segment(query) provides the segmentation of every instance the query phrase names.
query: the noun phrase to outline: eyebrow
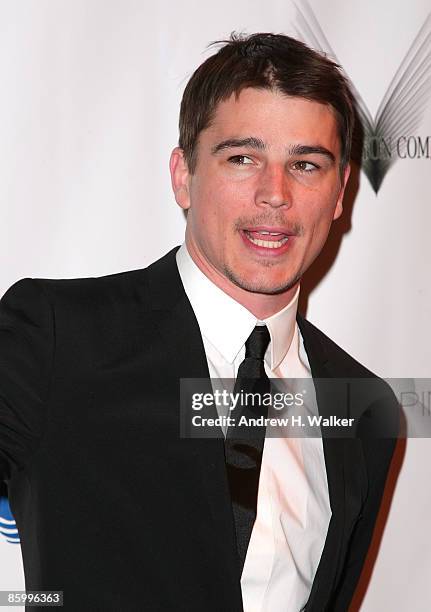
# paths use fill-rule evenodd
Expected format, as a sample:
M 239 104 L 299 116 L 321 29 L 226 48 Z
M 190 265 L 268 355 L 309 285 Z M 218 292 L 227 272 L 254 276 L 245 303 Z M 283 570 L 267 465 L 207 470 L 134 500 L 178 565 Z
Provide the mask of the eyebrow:
M 256 137 L 248 137 L 244 138 L 238 138 L 227 139 L 213 146 L 211 150 L 214 155 L 224 150 L 232 148 L 249 148 L 257 150 L 264 150 L 268 148 L 264 141 Z M 287 147 L 288 154 L 293 156 L 296 155 L 301 155 L 318 154 L 327 157 L 331 162 L 335 162 L 335 157 L 333 153 L 325 147 L 317 145 L 303 145 L 298 144 Z
M 227 139 L 217 144 L 212 147 L 212 153 L 216 154 L 226 149 L 235 148 L 250 148 L 258 150 L 266 150 L 266 145 L 261 139 L 254 137 L 245 137 L 247 138 L 237 139 L 235 138 L 231 139 Z
M 300 155 L 317 154 L 322 155 L 328 158 L 333 162 L 335 162 L 335 156 L 331 151 L 324 147 L 317 145 L 293 145 L 288 147 L 288 151 L 289 155 Z

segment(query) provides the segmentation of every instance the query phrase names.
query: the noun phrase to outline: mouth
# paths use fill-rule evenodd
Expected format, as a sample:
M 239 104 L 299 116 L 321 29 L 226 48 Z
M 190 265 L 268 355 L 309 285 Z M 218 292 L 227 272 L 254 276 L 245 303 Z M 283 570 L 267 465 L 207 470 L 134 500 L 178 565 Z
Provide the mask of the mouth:
M 287 250 L 289 241 L 293 241 L 293 235 L 287 233 L 285 229 L 279 228 L 260 227 L 256 228 L 245 228 L 241 230 L 241 234 L 247 246 L 266 254 L 279 254 Z

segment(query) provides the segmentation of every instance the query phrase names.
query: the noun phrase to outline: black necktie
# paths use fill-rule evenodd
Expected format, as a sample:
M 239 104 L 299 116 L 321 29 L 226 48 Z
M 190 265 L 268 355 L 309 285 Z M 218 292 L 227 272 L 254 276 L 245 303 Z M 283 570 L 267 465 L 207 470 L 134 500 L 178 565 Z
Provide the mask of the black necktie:
M 232 507 L 235 525 L 238 552 L 241 572 L 243 567 L 252 530 L 256 518 L 258 486 L 266 426 L 259 426 L 250 428 L 246 426 L 237 426 L 229 430 L 225 442 L 226 468 L 232 503 Z M 263 359 L 271 337 L 266 326 L 256 326 L 245 344 L 246 351 L 244 360 L 240 365 L 233 393 L 259 393 L 260 397 L 270 391 L 270 382 L 265 372 Z M 266 405 L 258 402 L 251 406 L 248 402 L 246 410 L 236 409 L 235 418 L 238 425 L 241 416 L 256 418 L 262 416 L 266 418 L 268 410 Z

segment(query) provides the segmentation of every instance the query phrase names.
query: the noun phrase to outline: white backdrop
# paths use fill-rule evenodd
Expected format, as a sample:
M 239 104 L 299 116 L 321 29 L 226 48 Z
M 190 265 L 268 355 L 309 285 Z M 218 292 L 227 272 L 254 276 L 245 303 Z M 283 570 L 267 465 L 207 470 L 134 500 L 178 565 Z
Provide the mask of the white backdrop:
M 183 239 L 184 217 L 174 202 L 169 183 L 168 156 L 176 141 L 179 102 L 186 80 L 207 54 L 205 47 L 211 41 L 226 37 L 232 30 L 294 33 L 298 20 L 297 10 L 290 0 L 219 0 L 217 4 L 193 0 L 154 3 L 143 0 L 23 0 L 14 3 L 0 0 L 0 294 L 19 277 L 69 277 L 99 275 L 145 266 Z M 431 158 L 399 159 L 387 174 L 377 197 L 363 172 L 359 176 L 359 190 L 334 265 L 309 296 L 307 317 L 369 368 L 386 377 L 430 377 L 431 354 L 429 256 Z M 428 612 L 431 608 L 431 549 L 427 527 L 431 506 L 429 440 L 408 440 L 404 460 L 373 574 L 361 611 Z M 311 0 L 310 4 L 333 49 L 374 116 L 392 78 L 429 13 L 429 0 L 395 3 L 390 0 L 350 2 L 343 0 Z M 0 534 L 0 590 L 23 588 L 19 545 L 9 544 Z M 431 94 L 415 136 L 425 139 L 431 132 Z

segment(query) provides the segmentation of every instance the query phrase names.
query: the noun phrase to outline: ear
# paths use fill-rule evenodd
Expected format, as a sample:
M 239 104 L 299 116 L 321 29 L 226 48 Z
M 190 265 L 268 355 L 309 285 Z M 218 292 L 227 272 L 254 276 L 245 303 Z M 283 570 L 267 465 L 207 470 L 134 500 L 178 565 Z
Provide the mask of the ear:
M 341 215 L 343 211 L 343 201 L 345 189 L 350 175 L 350 164 L 348 164 L 345 169 L 343 175 L 341 188 L 337 199 L 336 206 L 334 211 L 333 220 L 338 219 Z
M 182 209 L 186 210 L 190 207 L 189 186 L 189 177 L 190 177 L 186 160 L 182 149 L 178 147 L 175 147 L 171 154 L 169 166 L 170 168 L 171 182 L 176 201 Z

